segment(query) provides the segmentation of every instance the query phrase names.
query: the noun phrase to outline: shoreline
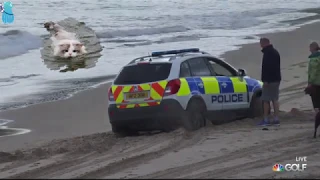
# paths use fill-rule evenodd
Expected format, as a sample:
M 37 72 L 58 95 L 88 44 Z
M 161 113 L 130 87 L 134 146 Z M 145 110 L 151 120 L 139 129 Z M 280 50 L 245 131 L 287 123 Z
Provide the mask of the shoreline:
M 10 146 L 3 146 L 0 151 L 10 151 L 22 148 L 31 148 L 52 140 L 55 139 L 88 135 L 93 133 L 106 132 L 111 128 L 107 119 L 107 96 L 108 88 L 110 83 L 104 83 L 95 88 L 85 90 L 78 93 L 67 99 L 59 100 L 32 105 L 27 107 L 4 111 L 0 112 L 0 119 L 13 121 L 7 124 L 7 127 L 12 128 L 22 128 L 30 130 L 32 131 L 30 133 L 16 136 L 0 137 L 2 141 L 2 144 L 10 144 Z M 96 102 L 101 102 L 101 98 L 105 100 L 98 104 Z M 81 113 L 81 115 L 77 115 L 77 112 Z M 39 136 L 40 133 L 44 136 Z M 87 99 L 84 102 L 83 99 Z
M 114 74 L 111 75 L 99 76 L 87 78 L 80 78 L 70 79 L 65 82 L 62 80 L 55 80 L 48 84 L 48 86 L 55 84 L 57 85 L 47 91 L 48 92 L 44 91 L 43 92 L 25 95 L 17 96 L 12 99 L 14 99 L 25 98 L 30 96 L 34 97 L 34 98 L 20 102 L 10 102 L 4 103 L 0 105 L 0 113 L 6 111 L 18 109 L 40 104 L 53 102 L 68 99 L 81 92 L 93 89 L 98 87 L 103 84 L 106 84 L 113 80 L 115 76 Z M 59 85 L 64 85 L 62 84 L 67 84 L 69 87 L 65 89 L 64 88 L 60 88 Z M 92 84 L 88 86 L 81 84 Z

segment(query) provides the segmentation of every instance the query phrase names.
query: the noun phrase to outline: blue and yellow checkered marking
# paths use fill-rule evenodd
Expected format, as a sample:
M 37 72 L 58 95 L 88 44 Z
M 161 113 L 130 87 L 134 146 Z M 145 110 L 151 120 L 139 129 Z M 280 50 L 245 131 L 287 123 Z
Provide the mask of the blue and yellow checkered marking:
M 203 81 L 204 89 L 205 94 L 220 94 L 220 89 L 218 80 L 214 77 L 210 77 L 210 76 L 208 77 L 201 77 L 202 81 Z
M 201 94 L 198 89 L 198 85 L 194 78 L 189 77 L 187 78 L 186 79 L 186 80 L 189 86 L 190 90 L 190 91 L 192 95 Z
M 218 85 L 218 81 L 213 77 L 193 77 L 195 78 L 188 77 L 190 78 L 185 78 L 188 84 L 190 91 L 192 95 L 201 94 L 219 94 L 220 92 L 219 86 Z
M 218 76 L 216 77 L 219 83 L 220 88 L 220 92 L 221 94 L 228 93 L 234 93 L 234 88 L 233 83 L 229 77 L 222 76 Z
M 213 77 L 207 76 L 209 77 L 195 77 L 181 78 L 181 85 L 180 89 L 178 93 L 178 96 L 184 96 L 192 94 L 192 95 L 209 94 L 222 94 L 237 93 L 241 93 L 254 92 L 257 88 L 261 88 L 261 84 L 259 81 L 252 79 L 248 78 L 240 79 L 237 77 L 231 77 L 221 76 Z
M 204 86 L 202 79 L 199 77 L 194 77 L 194 81 L 196 82 L 198 89 L 198 91 L 202 94 L 206 94 L 205 91 L 205 87 L 204 89 L 205 84 Z

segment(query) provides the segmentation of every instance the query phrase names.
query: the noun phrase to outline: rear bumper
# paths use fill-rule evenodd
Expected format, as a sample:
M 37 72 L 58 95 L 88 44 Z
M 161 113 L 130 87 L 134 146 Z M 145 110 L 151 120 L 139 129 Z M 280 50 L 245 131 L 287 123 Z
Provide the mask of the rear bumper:
M 162 100 L 160 104 L 161 105 L 153 106 L 136 108 L 120 109 L 115 106 L 117 105 L 109 105 L 108 112 L 110 122 L 112 125 L 129 127 L 134 129 L 145 130 L 152 130 L 161 128 L 165 126 L 178 126 L 180 121 L 179 121 L 183 115 L 184 111 L 182 107 L 178 101 L 169 99 L 171 100 Z

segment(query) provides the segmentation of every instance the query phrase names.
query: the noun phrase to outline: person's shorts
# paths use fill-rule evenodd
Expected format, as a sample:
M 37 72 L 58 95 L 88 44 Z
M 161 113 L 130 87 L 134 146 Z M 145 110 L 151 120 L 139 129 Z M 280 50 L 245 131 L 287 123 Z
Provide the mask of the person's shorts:
M 315 108 L 320 108 L 320 86 L 313 86 L 314 90 L 312 94 L 310 95 L 312 100 L 313 106 Z
M 278 100 L 279 98 L 279 92 L 280 82 L 274 82 L 272 83 L 268 83 L 268 85 L 264 86 L 263 85 L 261 99 L 263 101 L 271 101 Z

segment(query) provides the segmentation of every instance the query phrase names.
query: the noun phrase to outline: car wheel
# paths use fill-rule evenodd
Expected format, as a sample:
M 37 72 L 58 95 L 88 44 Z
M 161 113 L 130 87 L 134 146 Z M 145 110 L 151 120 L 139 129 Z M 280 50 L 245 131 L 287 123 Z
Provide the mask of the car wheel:
M 252 99 L 250 105 L 250 107 L 248 115 L 249 118 L 261 117 L 263 114 L 263 103 L 260 97 L 255 95 Z
M 206 120 L 205 115 L 206 109 L 205 105 L 201 99 L 194 99 L 190 101 L 187 107 L 186 114 L 187 115 L 186 119 L 182 120 L 184 121 L 184 126 L 186 130 L 193 131 L 200 129 L 200 128 L 205 126 Z

